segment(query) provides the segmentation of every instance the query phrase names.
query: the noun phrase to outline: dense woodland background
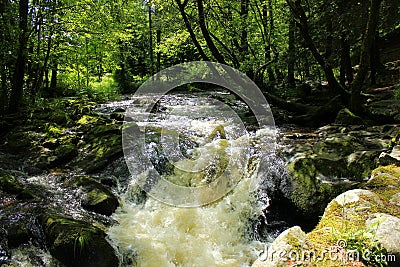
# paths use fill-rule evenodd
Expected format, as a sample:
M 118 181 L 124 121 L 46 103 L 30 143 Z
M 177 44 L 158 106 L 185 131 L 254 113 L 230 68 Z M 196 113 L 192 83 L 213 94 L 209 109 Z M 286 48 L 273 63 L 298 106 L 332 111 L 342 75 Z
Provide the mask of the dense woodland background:
M 102 101 L 116 98 L 119 94 L 133 92 L 146 79 L 158 71 L 178 63 L 197 60 L 208 60 L 227 64 L 244 72 L 260 86 L 270 102 L 310 119 L 325 116 L 342 105 L 359 115 L 365 115 L 363 89 L 381 82 L 375 77 L 383 68 L 383 63 L 397 59 L 400 41 L 400 2 L 396 0 L 372 0 L 368 1 L 340 0 L 329 1 L 325 0 L 154 0 L 147 1 L 97 0 L 21 0 L 17 1 L 0 0 L 0 47 L 0 78 L 1 82 L 0 101 L 0 114 L 20 112 L 21 108 L 37 104 L 42 98 L 59 97 L 72 97 L 89 98 Z M 330 100 L 326 103 L 311 103 L 321 106 L 317 108 L 309 103 L 288 102 L 286 98 L 292 94 L 310 94 L 305 84 L 314 83 L 321 87 L 321 94 L 327 94 L 322 87 L 326 87 Z

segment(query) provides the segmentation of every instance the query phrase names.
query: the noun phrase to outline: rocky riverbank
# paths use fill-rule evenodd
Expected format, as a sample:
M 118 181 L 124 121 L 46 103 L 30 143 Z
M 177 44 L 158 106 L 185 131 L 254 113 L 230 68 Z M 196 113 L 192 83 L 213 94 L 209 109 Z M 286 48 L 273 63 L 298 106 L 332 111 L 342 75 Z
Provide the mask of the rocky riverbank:
M 122 155 L 121 136 L 121 122 L 115 119 L 106 118 L 94 112 L 94 108 L 97 104 L 72 99 L 68 100 L 52 100 L 17 117 L 6 117 L 2 122 L 2 128 L 7 130 L 1 133 L 0 172 L 0 201 L 1 217 L 0 228 L 2 233 L 0 241 L 1 264 L 15 266 L 19 260 L 19 251 L 24 249 L 22 264 L 30 263 L 36 266 L 57 266 L 61 264 L 67 266 L 119 266 L 119 261 L 114 249 L 107 241 L 105 231 L 113 222 L 110 216 L 119 205 L 119 200 L 113 192 L 118 182 L 111 176 L 104 177 L 100 175 L 87 176 L 103 169 Z M 54 258 L 48 259 L 36 254 L 49 251 Z M 38 250 L 33 253 L 25 252 L 33 247 Z

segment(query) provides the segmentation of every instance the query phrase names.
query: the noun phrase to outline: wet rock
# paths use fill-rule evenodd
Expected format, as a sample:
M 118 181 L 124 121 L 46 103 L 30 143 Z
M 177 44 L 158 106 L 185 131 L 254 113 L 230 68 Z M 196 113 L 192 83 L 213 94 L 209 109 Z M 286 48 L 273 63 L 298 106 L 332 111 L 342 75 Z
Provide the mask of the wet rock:
M 400 233 L 400 218 L 388 214 L 378 213 L 374 213 L 371 217 L 371 219 L 366 220 L 366 226 L 373 234 L 376 238 L 379 243 L 383 245 L 386 249 L 388 253 L 395 255 L 397 259 L 400 259 Z
M 119 262 L 114 250 L 109 243 L 105 240 L 106 235 L 102 230 L 88 223 L 56 215 L 44 215 L 41 219 L 42 226 L 50 252 L 57 259 L 67 266 L 76 267 L 109 267 L 118 266 Z
M 35 198 L 34 194 L 31 192 L 21 184 L 17 178 L 0 170 L 0 190 L 6 193 L 16 195 L 17 198 L 23 200 L 30 200 Z
M 382 152 L 379 156 L 379 161 L 380 165 L 387 165 L 394 164 L 400 166 L 400 145 L 395 145 L 390 153 Z
M 30 238 L 32 238 L 32 234 L 26 226 L 21 220 L 14 222 L 8 227 L 7 231 L 8 247 L 10 248 L 14 248 L 29 242 Z
M 335 122 L 335 124 L 346 125 L 361 125 L 365 124 L 365 123 L 362 118 L 356 115 L 346 108 L 340 110 L 336 117 Z
M 73 186 L 80 187 L 83 191 L 82 199 L 81 203 L 82 207 L 86 209 L 103 215 L 110 216 L 116 209 L 119 205 L 118 199 L 114 195 L 112 192 L 103 185 L 95 180 L 89 177 L 85 176 L 77 176 L 72 179 L 71 183 Z
M 314 247 L 313 243 L 309 239 L 299 226 L 294 226 L 281 233 L 269 247 L 264 251 L 254 263 L 251 267 L 286 267 L 290 264 L 301 264 L 301 260 L 308 260 L 306 259 L 301 259 L 304 251 L 312 251 Z
M 56 157 L 53 161 L 52 163 L 55 165 L 62 164 L 66 163 L 70 161 L 78 155 L 78 150 L 76 146 L 72 144 L 65 144 L 58 146 L 54 151 L 54 153 Z
M 5 139 L 5 147 L 8 152 L 15 154 L 26 154 L 30 149 L 34 147 L 34 144 L 42 140 L 43 138 L 43 134 L 38 133 L 34 131 L 31 131 L 22 127 L 21 128 L 15 129 L 10 133 L 9 133 Z
M 102 136 L 97 138 L 93 138 L 91 142 L 84 146 L 83 153 L 77 158 L 78 166 L 88 173 L 93 173 L 103 169 L 114 160 L 123 155 L 122 146 L 122 137 L 119 133 L 118 135 L 112 134 L 114 135 Z
M 398 123 L 400 122 L 400 100 L 394 99 L 388 99 L 390 100 L 385 100 L 373 102 L 369 105 L 368 104 L 368 108 L 372 115 L 374 116 L 382 122 L 386 122 L 387 123 L 391 122 Z
M 288 165 L 288 169 L 292 176 L 293 190 L 291 194 L 291 199 L 298 209 L 306 216 L 317 216 L 322 213 L 325 206 L 331 199 L 342 192 L 354 187 L 356 184 L 345 179 L 335 178 L 337 179 L 332 179 L 327 176 L 338 170 L 344 164 L 340 161 L 332 162 L 308 157 L 304 155 L 297 158 Z
M 398 134 L 399 129 L 398 125 L 390 125 L 370 127 L 360 125 L 358 126 L 347 126 L 330 125 L 321 128 L 314 132 L 316 135 L 304 135 L 304 139 L 300 142 L 286 138 L 282 140 L 290 144 L 281 154 L 287 158 L 288 164 L 288 169 L 292 177 L 293 185 L 292 200 L 299 209 L 306 215 L 315 215 L 321 213 L 328 202 L 337 195 L 356 186 L 365 181 L 380 162 L 379 155 L 392 152 L 391 147 L 392 140 Z

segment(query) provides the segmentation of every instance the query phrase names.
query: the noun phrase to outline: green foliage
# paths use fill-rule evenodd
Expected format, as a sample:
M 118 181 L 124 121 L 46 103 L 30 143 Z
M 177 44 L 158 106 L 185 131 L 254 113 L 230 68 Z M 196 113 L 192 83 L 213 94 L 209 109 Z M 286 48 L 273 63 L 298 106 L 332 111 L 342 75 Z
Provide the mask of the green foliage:
M 92 239 L 92 233 L 87 231 L 81 230 L 77 235 L 74 242 L 74 258 L 77 258 L 78 256 L 83 254 L 84 250 L 88 247 L 90 242 Z
M 399 99 L 400 99 L 400 84 L 398 84 L 394 86 L 394 98 Z
M 84 82 L 80 76 L 79 78 L 74 70 L 69 73 L 64 73 L 60 75 L 59 88 L 60 94 L 63 96 L 67 96 L 71 97 L 73 96 L 81 98 L 88 99 L 98 102 L 103 102 L 111 100 L 119 100 L 119 92 L 118 85 L 111 74 L 106 74 L 99 82 L 98 77 L 89 77 L 89 83 Z

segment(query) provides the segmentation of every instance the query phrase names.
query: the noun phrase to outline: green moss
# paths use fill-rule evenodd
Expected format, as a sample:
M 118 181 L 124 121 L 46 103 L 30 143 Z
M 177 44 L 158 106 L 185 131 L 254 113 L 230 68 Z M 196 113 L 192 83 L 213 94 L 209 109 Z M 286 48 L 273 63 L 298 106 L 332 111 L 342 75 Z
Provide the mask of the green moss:
M 87 115 L 83 115 L 77 122 L 78 125 L 80 125 L 95 124 L 99 121 L 99 117 L 96 117 Z
M 61 136 L 63 134 L 64 130 L 65 129 L 60 126 L 55 124 L 47 123 L 46 122 L 45 129 L 45 130 L 49 136 L 54 137 Z
M 372 175 L 376 175 L 380 173 L 384 173 L 392 175 L 395 178 L 400 180 L 400 167 L 399 167 L 395 165 L 390 165 L 386 166 L 381 166 L 375 169 L 372 173 Z

